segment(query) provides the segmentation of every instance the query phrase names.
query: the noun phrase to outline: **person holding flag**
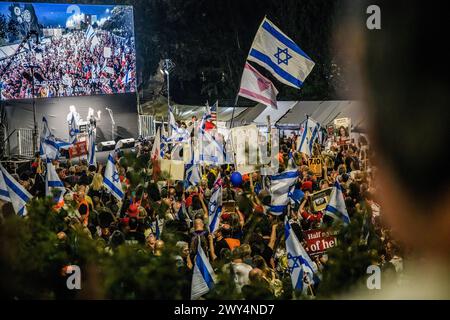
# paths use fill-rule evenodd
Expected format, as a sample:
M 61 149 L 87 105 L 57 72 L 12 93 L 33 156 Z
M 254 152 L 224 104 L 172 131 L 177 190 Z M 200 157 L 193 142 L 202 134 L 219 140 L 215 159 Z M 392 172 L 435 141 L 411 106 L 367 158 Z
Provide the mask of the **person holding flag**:
M 350 223 L 350 218 L 346 208 L 345 202 L 343 194 L 341 185 L 338 181 L 337 177 L 331 192 L 330 200 L 327 206 L 326 206 L 324 214 L 329 216 L 336 220 L 340 220 L 346 225 Z
M 290 201 L 292 188 L 297 181 L 299 176 L 299 171 L 295 168 L 296 169 L 287 170 L 280 174 L 276 175 L 272 175 L 270 179 L 271 180 L 270 191 L 272 197 L 271 198 L 270 212 L 274 215 L 281 215 L 285 210 Z
M 199 239 L 197 249 L 197 253 L 195 259 L 194 271 L 193 272 L 191 288 L 191 300 L 197 300 L 202 296 L 210 291 L 213 287 L 215 283 L 215 274 L 213 269 L 201 245 L 201 241 Z
M 64 195 L 66 190 L 63 183 L 60 179 L 56 171 L 55 167 L 50 159 L 46 159 L 46 176 L 45 181 L 46 191 L 45 195 L 50 196 L 54 195 L 54 200 L 57 205 L 57 207 L 61 207 L 64 203 Z
M 15 213 L 20 216 L 24 216 L 27 214 L 26 205 L 32 197 L 30 193 L 18 182 L 12 177 L 4 167 L 0 163 L 0 196 L 2 200 L 12 203 Z
M 43 122 L 43 129 L 41 137 L 40 148 L 40 155 L 42 159 L 49 159 L 53 160 L 58 158 L 61 149 L 68 148 L 71 144 L 64 141 L 55 137 L 52 133 L 48 125 L 48 122 L 44 116 L 42 120 Z
M 219 223 L 222 210 L 222 186 L 220 177 L 220 173 L 214 184 L 214 185 L 211 197 L 209 201 L 208 207 L 209 225 L 209 231 L 212 235 L 219 227 Z
M 287 216 L 285 218 L 285 239 L 288 262 L 288 268 L 291 278 L 292 286 L 294 290 L 300 292 L 305 295 L 309 292 L 314 296 L 313 286 L 317 285 L 320 281 L 318 274 L 318 270 L 317 265 L 313 262 L 293 231 Z
M 118 201 L 122 201 L 124 194 L 120 180 L 118 171 L 117 170 L 114 158 L 113 158 L 112 154 L 109 154 L 105 171 L 103 182 L 103 184 Z

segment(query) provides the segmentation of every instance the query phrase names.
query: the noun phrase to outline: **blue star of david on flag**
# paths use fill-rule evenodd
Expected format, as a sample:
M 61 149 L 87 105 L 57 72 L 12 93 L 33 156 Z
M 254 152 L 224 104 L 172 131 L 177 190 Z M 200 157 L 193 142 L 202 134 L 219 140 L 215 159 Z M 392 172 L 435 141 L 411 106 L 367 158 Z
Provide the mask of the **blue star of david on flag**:
M 119 174 L 116 172 L 114 172 L 112 178 L 113 178 L 113 182 L 119 182 Z
M 290 254 L 289 252 L 287 256 L 288 260 L 292 260 L 292 267 L 289 267 L 288 265 L 288 270 L 292 275 L 293 270 L 297 268 L 301 268 L 300 267 L 299 261 L 301 264 L 301 256 L 294 256 Z
M 288 65 L 288 60 L 292 58 L 292 55 L 289 54 L 288 49 L 289 48 L 282 49 L 278 47 L 277 49 L 277 53 L 274 54 L 275 58 L 277 58 L 277 63 L 279 64 L 283 63 L 287 65 Z M 285 59 L 282 59 L 282 54 L 284 54 Z

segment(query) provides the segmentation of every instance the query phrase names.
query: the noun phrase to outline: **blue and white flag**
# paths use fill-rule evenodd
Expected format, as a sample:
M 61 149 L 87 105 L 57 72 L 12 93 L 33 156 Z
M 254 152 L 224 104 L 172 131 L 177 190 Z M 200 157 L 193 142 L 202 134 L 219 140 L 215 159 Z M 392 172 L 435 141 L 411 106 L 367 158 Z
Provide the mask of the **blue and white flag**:
M 216 165 L 225 163 L 225 158 L 223 145 L 216 141 L 209 131 L 205 130 L 205 126 L 206 120 L 210 118 L 210 114 L 206 113 L 203 117 L 198 131 L 198 137 L 197 141 L 199 153 L 199 162 L 203 163 Z
M 324 214 L 333 217 L 331 218 L 342 220 L 344 224 L 350 223 L 350 218 L 347 211 L 343 194 L 341 184 L 336 180 L 331 192 L 330 200 L 325 210 Z
M 216 182 L 220 180 L 220 176 L 219 176 L 216 181 L 214 190 L 213 190 L 208 204 L 209 226 L 209 233 L 213 233 L 219 228 L 219 224 L 220 218 L 222 211 L 222 186 Z
M 319 283 L 318 270 L 317 266 L 310 258 L 293 231 L 286 215 L 285 220 L 285 239 L 288 262 L 288 270 L 290 274 L 293 288 L 294 290 L 302 292 L 303 294 L 307 294 L 308 287 Z
M 18 182 L 10 175 L 4 167 L 0 163 L 0 168 L 2 176 L 0 179 L 0 186 L 6 186 L 7 195 L 4 189 L 2 189 L 3 199 L 9 198 L 8 202 L 11 202 L 16 213 L 20 216 L 24 216 L 27 214 L 26 207 L 27 202 L 32 198 L 31 194 Z
M 120 180 L 119 174 L 115 165 L 115 161 L 112 155 L 110 154 L 109 154 L 106 167 L 103 181 L 103 185 L 111 192 L 114 197 L 120 201 L 123 199 L 124 194 Z
M 295 183 L 291 188 L 289 192 L 288 191 L 288 196 L 293 204 L 297 204 L 299 205 L 304 197 L 304 193 L 301 189 L 297 188 L 296 189 Z
M 72 117 L 69 123 L 69 142 L 73 144 L 73 143 L 77 142 L 77 135 L 79 132 L 79 130 L 77 122 L 75 115 L 75 113 L 72 113 Z
M 295 170 L 286 171 L 280 174 L 271 176 L 271 183 L 270 187 L 271 201 L 270 212 L 275 215 L 281 215 L 288 204 L 290 200 L 289 195 L 291 188 L 296 182 L 298 179 L 299 173 L 296 168 Z
M 43 131 L 41 136 L 40 147 L 40 154 L 42 159 L 57 159 L 59 155 L 60 149 L 68 148 L 71 144 L 55 137 L 52 133 L 48 125 L 48 122 L 44 116 L 42 120 L 43 122 Z
M 11 202 L 9 195 L 9 193 L 5 180 L 4 180 L 2 172 L 0 170 L 0 200 L 2 200 L 6 202 Z
M 131 69 L 127 71 L 124 76 L 121 80 L 122 85 L 126 85 L 130 82 L 131 82 L 132 77 L 131 73 Z
M 88 156 L 88 165 L 91 166 L 91 165 L 96 166 L 96 146 L 95 142 L 96 138 L 96 128 L 93 128 L 93 127 L 88 130 L 88 141 L 89 145 Z
M 296 44 L 271 22 L 265 17 L 258 30 L 250 50 L 247 60 L 255 62 L 268 70 L 275 77 L 284 84 L 297 88 L 301 88 L 305 80 L 313 68 L 315 64 L 309 56 Z
M 195 156 L 194 149 L 192 143 L 191 144 L 191 158 L 188 164 L 185 165 L 186 178 L 186 182 L 191 185 L 197 185 L 201 180 L 199 167 L 197 163 L 195 161 Z
M 63 201 L 64 195 L 66 190 L 63 183 L 60 179 L 53 164 L 50 159 L 47 159 L 46 162 L 46 177 L 45 181 L 46 189 L 46 196 L 55 196 L 54 199 L 57 204 L 61 203 Z
M 194 268 L 191 287 L 191 300 L 195 300 L 199 298 L 203 295 L 207 293 L 213 288 L 215 281 L 215 274 L 211 265 L 205 253 L 202 248 L 200 239 L 198 239 L 198 244 L 197 255 L 196 255 Z
M 301 125 L 302 131 L 299 137 L 298 136 L 297 150 L 304 153 L 310 157 L 313 153 L 314 143 L 318 137 L 320 126 L 318 123 L 310 118 L 307 118 Z
M 91 25 L 89 25 L 85 32 L 85 37 L 87 41 L 91 41 L 93 37 L 94 37 L 96 33 L 94 29 Z
M 164 135 L 162 136 L 162 140 L 167 143 L 177 143 L 188 142 L 190 138 L 190 132 L 185 128 L 179 127 L 175 120 L 172 107 L 170 105 L 169 108 L 169 130 L 170 136 L 168 137 Z

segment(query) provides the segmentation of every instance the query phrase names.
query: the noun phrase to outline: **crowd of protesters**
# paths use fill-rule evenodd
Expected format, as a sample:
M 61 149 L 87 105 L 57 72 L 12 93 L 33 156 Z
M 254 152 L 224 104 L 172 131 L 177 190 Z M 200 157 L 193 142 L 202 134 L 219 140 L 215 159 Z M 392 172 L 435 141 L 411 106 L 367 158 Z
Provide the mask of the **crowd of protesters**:
M 85 31 L 77 31 L 73 30 L 58 37 L 54 36 L 43 40 L 40 44 L 34 44 L 33 50 L 24 49 L 20 54 L 0 62 L 0 69 L 11 63 L 8 69 L 2 74 L 0 79 L 2 99 L 24 99 L 32 97 L 32 81 L 31 72 L 27 65 L 35 65 L 35 97 L 57 97 L 134 92 L 136 80 L 136 72 L 134 44 L 134 38 L 121 38 L 108 31 L 97 30 L 94 38 L 87 37 Z
M 175 236 L 178 253 L 174 264 L 191 279 L 199 240 L 217 275 L 222 275 L 221 281 L 229 281 L 238 296 L 245 299 L 278 299 L 289 298 L 292 292 L 286 251 L 283 238 L 284 230 L 282 217 L 269 214 L 271 196 L 264 177 L 257 173 L 242 175 L 242 183 L 234 185 L 230 178 L 234 170 L 233 165 L 203 166 L 201 181 L 198 185 L 189 185 L 184 181 L 172 181 L 168 179 L 152 180 L 150 172 L 146 182 L 133 189 L 129 180 L 134 168 L 121 165 L 122 151 L 116 154 L 118 172 L 125 191 L 125 198 L 118 202 L 103 186 L 104 165 L 87 166 L 86 162 L 54 161 L 57 172 L 66 189 L 65 204 L 74 203 L 76 210 L 67 220 L 68 227 L 76 225 L 82 228 L 90 238 L 104 241 L 107 252 L 112 255 L 119 246 L 135 245 L 145 247 L 149 255 L 159 256 L 165 253 L 165 239 Z M 315 212 L 312 208 L 310 194 L 331 187 L 337 178 L 343 189 L 346 207 L 351 219 L 369 212 L 368 221 L 374 228 L 376 234 L 382 242 L 377 260 L 372 262 L 397 275 L 402 272 L 403 267 L 401 247 L 392 239 L 389 228 L 383 225 L 376 196 L 377 190 L 373 180 L 375 170 L 367 156 L 367 142 L 363 138 L 356 142 L 340 146 L 332 144 L 330 150 L 315 150 L 316 155 L 324 158 L 323 174 L 320 178 L 310 170 L 305 157 L 295 151 L 297 138 L 294 133 L 287 137 L 281 138 L 278 158 L 280 163 L 279 173 L 286 169 L 289 159 L 292 155 L 300 174 L 295 186 L 305 194 L 300 202 L 293 205 L 288 214 L 294 232 L 308 251 L 302 232 L 328 226 L 331 219 L 322 212 Z M 211 234 L 208 229 L 208 205 L 216 180 L 220 174 L 223 191 L 223 209 L 218 230 Z M 45 196 L 45 180 L 41 173 L 40 159 L 36 159 L 31 170 L 15 177 L 34 196 Z M 327 254 L 312 257 L 320 272 L 328 262 Z M 148 157 L 152 144 L 138 147 L 137 157 Z M 69 227 L 58 232 L 58 238 L 64 239 L 70 231 Z M 12 210 L 7 202 L 1 210 L 5 215 Z M 187 293 L 185 298 L 189 299 L 189 288 L 184 288 Z M 314 294 L 314 287 L 309 294 Z

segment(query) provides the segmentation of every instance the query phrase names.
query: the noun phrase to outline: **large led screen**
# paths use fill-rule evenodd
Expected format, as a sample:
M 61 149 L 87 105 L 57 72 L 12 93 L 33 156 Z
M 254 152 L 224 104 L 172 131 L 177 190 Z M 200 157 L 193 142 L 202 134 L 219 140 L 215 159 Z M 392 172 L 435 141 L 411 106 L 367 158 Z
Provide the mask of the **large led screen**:
M 0 2 L 0 80 L 1 96 L 3 100 L 32 98 L 33 92 L 36 98 L 49 97 L 82 96 L 136 92 L 136 61 L 133 16 L 133 7 L 120 5 L 84 5 L 36 3 Z

